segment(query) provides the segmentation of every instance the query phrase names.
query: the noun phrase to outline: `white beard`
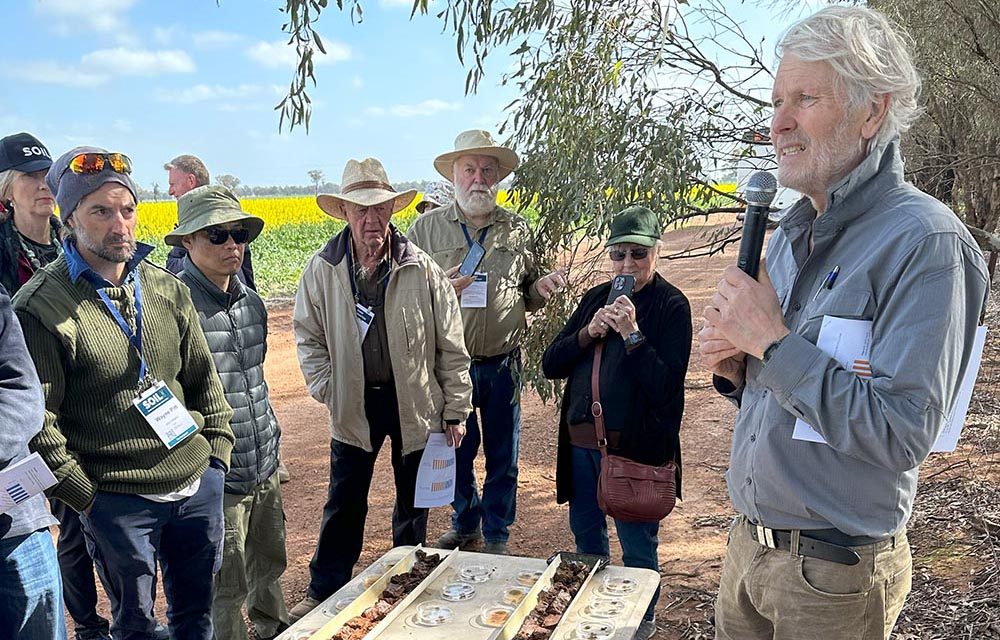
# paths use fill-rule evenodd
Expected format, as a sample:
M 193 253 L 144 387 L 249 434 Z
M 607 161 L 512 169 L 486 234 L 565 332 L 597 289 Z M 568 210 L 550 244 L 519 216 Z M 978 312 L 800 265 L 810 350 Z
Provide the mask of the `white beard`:
M 496 199 L 498 190 L 496 184 L 486 192 L 479 191 L 471 192 L 466 192 L 456 188 L 456 201 L 460 209 L 465 213 L 474 216 L 481 216 L 491 213 L 496 206 Z

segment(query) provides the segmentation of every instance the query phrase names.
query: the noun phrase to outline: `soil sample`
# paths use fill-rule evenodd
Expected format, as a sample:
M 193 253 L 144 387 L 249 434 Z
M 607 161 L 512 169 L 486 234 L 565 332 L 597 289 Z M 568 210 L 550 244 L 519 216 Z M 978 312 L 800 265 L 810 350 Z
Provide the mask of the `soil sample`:
M 590 567 L 582 562 L 568 561 L 560 564 L 552 578 L 552 586 L 540 595 L 538 602 L 532 611 L 528 614 L 514 640 L 547 640 L 561 619 L 573 598 L 581 588 L 590 572 Z
M 332 636 L 332 640 L 360 640 L 370 631 L 401 601 L 410 593 L 441 563 L 442 559 L 441 555 L 430 555 L 419 549 L 415 551 L 417 560 L 411 570 L 391 577 L 388 585 L 383 591 L 378 601 L 361 614 L 347 621 L 339 631 Z

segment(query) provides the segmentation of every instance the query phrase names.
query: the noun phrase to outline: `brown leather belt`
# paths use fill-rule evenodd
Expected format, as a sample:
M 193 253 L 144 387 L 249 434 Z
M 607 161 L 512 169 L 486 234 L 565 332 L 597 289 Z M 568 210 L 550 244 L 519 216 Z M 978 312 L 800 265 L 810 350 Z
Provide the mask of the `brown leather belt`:
M 860 563 L 860 555 L 850 547 L 874 544 L 893 538 L 879 539 L 861 536 L 848 536 L 835 529 L 825 529 L 821 530 L 799 530 L 798 547 L 794 552 L 798 555 L 816 558 L 850 566 Z M 763 546 L 779 550 L 791 550 L 793 532 L 789 530 L 778 530 L 753 524 L 749 519 L 743 519 L 752 539 Z M 827 541 L 831 538 L 845 544 Z

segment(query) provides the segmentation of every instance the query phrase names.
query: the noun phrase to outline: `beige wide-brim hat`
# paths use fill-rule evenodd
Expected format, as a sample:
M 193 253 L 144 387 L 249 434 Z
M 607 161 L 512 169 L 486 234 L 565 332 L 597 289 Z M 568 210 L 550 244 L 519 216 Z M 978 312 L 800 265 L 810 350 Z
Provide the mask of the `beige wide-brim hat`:
M 317 196 L 317 203 L 321 210 L 332 217 L 345 220 L 338 203 L 345 202 L 367 207 L 392 201 L 392 213 L 394 214 L 406 208 L 416 198 L 417 192 L 414 188 L 401 193 L 395 191 L 389 182 L 386 172 L 380 161 L 374 158 L 367 158 L 360 161 L 350 159 L 344 169 L 340 194 L 321 194 Z
M 455 150 L 439 155 L 434 161 L 434 166 L 438 173 L 448 180 L 454 180 L 453 161 L 464 155 L 483 155 L 496 158 L 499 165 L 499 173 L 498 182 L 506 177 L 515 170 L 519 163 L 519 159 L 516 153 L 511 149 L 497 145 L 489 132 L 482 130 L 470 130 L 461 133 L 455 138 Z
M 251 242 L 258 237 L 264 226 L 264 220 L 242 210 L 238 199 L 230 190 L 218 185 L 204 185 L 191 190 L 178 199 L 178 224 L 164 239 L 165 243 L 172 246 L 183 246 L 183 238 L 204 228 L 234 222 L 242 222 L 244 227 L 251 233 L 247 242 Z

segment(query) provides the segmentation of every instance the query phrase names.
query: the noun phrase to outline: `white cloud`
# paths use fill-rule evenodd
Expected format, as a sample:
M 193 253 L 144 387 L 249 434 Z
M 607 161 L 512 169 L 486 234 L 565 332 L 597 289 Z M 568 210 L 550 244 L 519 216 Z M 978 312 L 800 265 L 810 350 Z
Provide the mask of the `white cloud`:
M 178 50 L 163 50 L 159 51 L 137 50 L 130 50 L 123 48 L 98 50 L 84 55 L 81 60 L 81 65 L 95 67 L 99 70 L 103 70 L 113 75 L 140 75 L 151 76 L 169 73 L 189 73 L 195 71 L 195 65 L 186 52 Z
M 273 96 L 279 95 L 281 88 L 270 85 L 263 85 L 243 84 L 232 87 L 217 85 L 198 84 L 179 91 L 160 90 L 156 96 L 159 101 L 180 104 L 191 104 L 216 101 L 225 101 L 229 103 L 226 110 L 234 110 L 234 101 L 254 98 L 266 95 Z
M 219 48 L 233 45 L 245 39 L 243 35 L 236 33 L 217 30 L 209 30 L 192 34 L 192 41 L 195 46 L 199 48 Z
M 73 65 L 66 65 L 50 61 L 39 61 L 13 64 L 8 65 L 4 73 L 9 77 L 28 82 L 40 84 L 51 84 L 76 88 L 91 88 L 105 84 L 110 78 L 105 74 L 81 71 Z
M 179 28 L 175 25 L 167 27 L 155 27 L 153 30 L 153 39 L 157 44 L 165 46 L 170 44 L 179 33 Z
M 127 29 L 125 15 L 135 3 L 135 0 L 90 0 L 83 2 L 76 0 L 35 0 L 36 11 L 45 15 L 51 20 L 50 24 L 60 33 L 67 34 L 81 30 L 91 30 L 103 33 L 108 33 Z
M 293 69 L 297 62 L 298 58 L 295 48 L 284 41 L 260 41 L 250 47 L 246 50 L 247 56 L 267 68 L 284 68 Z M 323 40 L 324 46 L 327 52 L 326 56 L 316 49 L 312 58 L 315 65 L 330 64 L 351 59 L 352 55 L 351 49 L 345 44 L 333 41 Z
M 360 75 L 355 75 L 351 80 L 351 85 L 354 89 L 358 89 L 363 88 L 364 84 L 363 80 Z
M 369 107 L 365 113 L 370 116 L 377 117 L 387 117 L 406 118 L 431 116 L 444 111 L 455 111 L 461 109 L 461 103 L 444 101 L 436 99 L 432 99 L 414 104 L 404 104 L 387 107 Z

